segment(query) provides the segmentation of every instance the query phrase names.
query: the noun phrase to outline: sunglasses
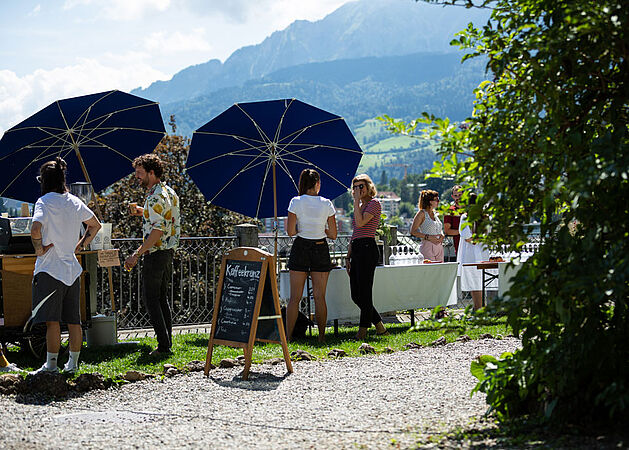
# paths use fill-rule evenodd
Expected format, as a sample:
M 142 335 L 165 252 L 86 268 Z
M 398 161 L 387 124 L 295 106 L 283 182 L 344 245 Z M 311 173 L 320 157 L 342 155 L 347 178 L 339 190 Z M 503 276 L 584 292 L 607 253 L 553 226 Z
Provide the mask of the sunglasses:
M 357 189 L 361 190 L 366 186 L 363 184 L 358 184 L 360 185 L 355 185 L 351 188 L 353 189 Z

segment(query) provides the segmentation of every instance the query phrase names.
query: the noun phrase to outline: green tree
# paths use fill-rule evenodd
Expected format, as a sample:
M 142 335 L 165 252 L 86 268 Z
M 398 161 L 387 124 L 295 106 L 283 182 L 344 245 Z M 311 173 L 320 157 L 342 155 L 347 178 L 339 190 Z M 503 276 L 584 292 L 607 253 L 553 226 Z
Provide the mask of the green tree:
M 388 183 L 388 179 L 386 170 L 383 169 L 381 175 L 380 180 L 380 184 L 383 185 L 387 185 Z
M 494 248 L 502 245 L 517 252 L 528 239 L 525 224 L 535 218 L 539 219 L 543 240 L 539 250 L 520 270 L 507 300 L 498 302 L 516 333 L 522 337 L 522 349 L 485 365 L 476 388 L 487 393 L 487 401 L 502 419 L 522 414 L 537 414 L 550 420 L 622 420 L 629 412 L 629 227 L 628 223 L 629 169 L 629 10 L 623 0 L 499 0 L 481 4 L 492 6 L 491 20 L 480 29 L 471 25 L 453 41 L 467 52 L 464 59 L 485 55 L 494 80 L 481 83 L 477 90 L 474 110 L 463 126 L 425 114 L 423 122 L 431 125 L 430 134 L 441 136 L 440 152 L 443 157 L 434 173 L 456 177 L 467 188 L 482 188 L 477 207 L 471 210 L 470 220 L 491 216 L 491 228 L 481 229 L 481 239 Z M 414 134 L 421 120 L 409 124 L 387 118 L 390 130 Z M 474 6 L 470 0 L 439 2 Z
M 401 180 L 399 187 L 399 194 L 402 202 L 412 202 L 411 195 L 411 191 L 406 180 L 406 178 L 405 178 Z
M 410 218 L 410 217 L 414 217 L 415 213 L 415 206 L 413 203 L 407 202 L 401 202 L 400 205 L 398 213 L 399 213 L 399 216 Z

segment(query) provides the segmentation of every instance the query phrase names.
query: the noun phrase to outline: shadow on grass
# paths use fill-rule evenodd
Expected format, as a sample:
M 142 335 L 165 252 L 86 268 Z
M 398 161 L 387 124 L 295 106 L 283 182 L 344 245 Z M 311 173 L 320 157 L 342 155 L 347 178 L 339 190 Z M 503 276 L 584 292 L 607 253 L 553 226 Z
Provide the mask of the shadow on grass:
M 95 364 L 114 359 L 123 358 L 131 354 L 141 352 L 145 352 L 147 353 L 151 351 L 151 347 L 147 344 L 135 342 L 121 342 L 115 345 L 101 346 L 93 348 L 86 348 L 81 351 L 81 360 L 85 363 Z
M 188 345 L 204 348 L 207 348 L 209 340 L 209 335 L 204 334 L 200 335 L 192 334 L 188 334 L 190 335 L 185 335 L 185 338 L 183 338 L 183 342 Z

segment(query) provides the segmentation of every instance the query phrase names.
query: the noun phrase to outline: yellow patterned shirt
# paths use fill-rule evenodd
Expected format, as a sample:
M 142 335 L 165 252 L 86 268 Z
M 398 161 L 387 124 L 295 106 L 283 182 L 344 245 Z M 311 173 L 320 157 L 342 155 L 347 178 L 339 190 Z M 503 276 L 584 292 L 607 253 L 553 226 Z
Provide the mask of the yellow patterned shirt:
M 179 199 L 174 190 L 161 181 L 151 188 L 144 204 L 143 223 L 143 239 L 146 240 L 154 228 L 163 232 L 160 239 L 149 251 L 149 253 L 159 250 L 175 249 L 178 245 L 180 236 L 180 214 Z

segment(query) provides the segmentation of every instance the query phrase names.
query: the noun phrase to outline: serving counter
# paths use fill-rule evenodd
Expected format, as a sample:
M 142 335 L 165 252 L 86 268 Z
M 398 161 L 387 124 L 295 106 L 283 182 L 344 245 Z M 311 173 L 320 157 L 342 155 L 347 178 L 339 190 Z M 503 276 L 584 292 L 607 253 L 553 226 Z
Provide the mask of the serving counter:
M 439 263 L 409 265 L 377 266 L 375 273 L 373 290 L 374 306 L 379 312 L 402 311 L 424 308 L 431 308 L 441 305 L 455 305 L 457 301 L 456 283 L 457 271 L 457 262 Z M 360 310 L 351 299 L 349 277 L 344 268 L 335 268 L 330 273 L 326 293 L 326 300 L 328 312 L 328 320 L 351 319 L 359 317 Z M 290 297 L 290 284 L 289 271 L 285 270 L 280 272 L 280 297 L 287 302 Z
M 33 327 L 29 325 L 32 311 L 32 281 L 36 255 L 32 254 L 0 254 L 0 342 L 21 342 Z M 91 286 L 89 273 L 96 273 L 96 257 L 97 251 L 85 251 L 77 254 L 77 258 L 84 269 L 80 276 L 81 282 L 81 291 L 80 302 L 81 320 L 84 326 L 89 326 L 91 318 L 92 300 L 95 301 L 96 285 Z

